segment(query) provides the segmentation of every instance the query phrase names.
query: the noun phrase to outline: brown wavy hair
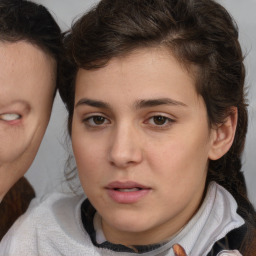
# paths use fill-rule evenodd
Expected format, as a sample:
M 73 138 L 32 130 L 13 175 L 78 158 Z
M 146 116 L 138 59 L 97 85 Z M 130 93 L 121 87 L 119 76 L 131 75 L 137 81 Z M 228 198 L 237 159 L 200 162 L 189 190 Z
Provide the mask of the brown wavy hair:
M 255 211 L 247 196 L 246 186 L 244 176 L 241 170 L 241 154 L 244 148 L 248 117 L 244 90 L 245 70 L 243 62 L 244 59 L 238 39 L 238 30 L 235 22 L 226 10 L 219 4 L 211 0 L 102 0 L 99 4 L 78 20 L 66 34 L 64 42 L 67 55 L 62 67 L 62 76 L 63 82 L 60 93 L 69 113 L 68 129 L 70 134 L 74 104 L 74 91 L 76 74 L 79 68 L 88 69 L 96 69 L 105 66 L 111 58 L 125 55 L 138 48 L 157 47 L 165 47 L 175 56 L 178 61 L 192 72 L 191 66 L 195 66 L 197 71 L 194 75 L 196 82 L 196 90 L 203 98 L 207 108 L 209 124 L 211 126 L 223 123 L 234 106 L 238 111 L 238 123 L 233 144 L 229 151 L 221 158 L 215 161 L 210 161 L 206 186 L 211 181 L 215 181 L 226 188 L 234 197 L 238 204 L 238 213 L 246 220 L 247 230 L 245 242 L 241 251 L 245 255 L 253 255 L 249 252 L 253 239 L 255 239 L 256 217 Z

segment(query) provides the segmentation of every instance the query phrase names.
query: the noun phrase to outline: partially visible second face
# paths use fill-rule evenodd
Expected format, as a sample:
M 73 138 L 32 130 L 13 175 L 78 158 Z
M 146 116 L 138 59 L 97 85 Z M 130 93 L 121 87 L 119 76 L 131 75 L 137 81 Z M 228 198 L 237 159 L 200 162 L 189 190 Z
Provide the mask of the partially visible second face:
M 53 58 L 36 46 L 24 41 L 20 41 L 15 43 L 3 42 L 0 43 L 0 134 L 0 196 L 2 197 L 15 182 L 27 171 L 33 160 L 37 152 L 48 123 L 52 106 L 56 84 L 56 64 Z
M 209 157 L 213 142 L 213 135 L 208 123 L 206 107 L 202 98 L 196 91 L 194 79 L 176 60 L 167 50 L 159 49 L 143 49 L 132 53 L 127 56 L 112 59 L 105 67 L 95 70 L 79 70 L 76 81 L 75 102 L 72 129 L 72 144 L 82 186 L 89 199 L 102 217 L 103 230 L 107 239 L 112 242 L 128 245 L 149 244 L 158 243 L 167 239 L 177 232 L 193 216 L 200 204 L 204 191 Z

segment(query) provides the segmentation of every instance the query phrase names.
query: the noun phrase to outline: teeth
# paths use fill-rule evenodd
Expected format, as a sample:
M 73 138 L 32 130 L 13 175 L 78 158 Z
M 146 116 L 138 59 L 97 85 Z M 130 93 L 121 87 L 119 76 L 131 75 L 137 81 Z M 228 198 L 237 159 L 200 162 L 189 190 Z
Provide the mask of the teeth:
M 17 114 L 2 114 L 1 116 L 0 114 L 0 119 L 6 121 L 12 121 L 17 120 L 21 118 L 21 116 Z
M 141 190 L 138 188 L 129 188 L 131 189 L 125 188 L 127 189 L 115 189 L 121 192 L 133 192 Z

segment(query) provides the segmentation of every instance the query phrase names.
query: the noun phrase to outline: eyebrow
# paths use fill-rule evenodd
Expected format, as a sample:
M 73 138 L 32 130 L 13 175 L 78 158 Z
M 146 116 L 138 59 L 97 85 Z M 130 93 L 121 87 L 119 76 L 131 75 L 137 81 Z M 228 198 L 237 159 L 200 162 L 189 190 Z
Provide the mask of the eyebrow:
M 87 105 L 93 107 L 106 109 L 110 109 L 111 108 L 109 104 L 102 101 L 89 99 L 85 98 L 82 98 L 84 99 L 80 99 L 76 104 L 75 107 L 78 107 L 82 105 Z
M 168 98 L 160 98 L 158 99 L 139 100 L 134 103 L 136 109 L 158 106 L 163 105 L 182 106 L 186 107 L 187 106 L 185 103 Z M 93 107 L 105 109 L 111 109 L 111 108 L 110 104 L 102 101 L 89 99 L 87 98 L 82 98 L 84 99 L 80 99 L 76 104 L 75 107 L 78 107 L 82 105 L 87 105 Z
M 163 105 L 181 106 L 182 106 L 186 107 L 187 105 L 185 103 L 168 98 L 160 98 L 158 99 L 152 99 L 144 100 L 140 100 L 135 103 L 135 106 L 137 109 L 151 107 Z

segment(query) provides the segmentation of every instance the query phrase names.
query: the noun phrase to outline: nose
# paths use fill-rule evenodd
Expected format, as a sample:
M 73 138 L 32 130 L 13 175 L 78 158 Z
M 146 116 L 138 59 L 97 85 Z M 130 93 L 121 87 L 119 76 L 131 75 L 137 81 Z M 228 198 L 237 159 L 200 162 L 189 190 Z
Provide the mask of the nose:
M 130 166 L 138 164 L 142 161 L 143 157 L 143 151 L 141 146 L 142 144 L 142 140 L 139 135 L 135 128 L 127 126 L 128 125 L 123 125 L 123 127 L 120 127 L 116 128 L 112 135 L 110 139 L 111 140 L 110 144 L 109 153 L 109 160 L 111 164 L 119 168 L 126 168 Z

